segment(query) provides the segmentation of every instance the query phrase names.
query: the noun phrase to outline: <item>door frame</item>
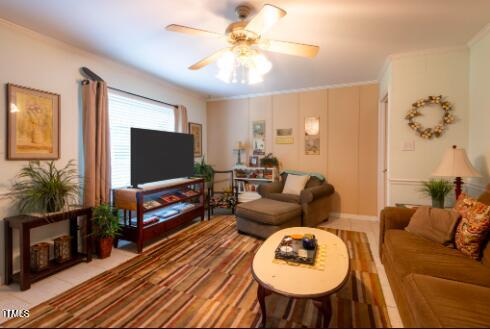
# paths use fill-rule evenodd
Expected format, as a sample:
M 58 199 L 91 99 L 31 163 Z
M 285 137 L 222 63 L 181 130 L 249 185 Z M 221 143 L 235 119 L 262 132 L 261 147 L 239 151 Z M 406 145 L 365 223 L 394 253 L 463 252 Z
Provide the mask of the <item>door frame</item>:
M 390 132 L 389 121 L 390 117 L 389 104 L 389 94 L 387 93 L 380 100 L 378 109 L 378 121 L 379 125 L 378 134 L 378 204 L 378 213 L 380 213 L 382 209 L 390 204 L 390 187 L 389 183 L 390 171 L 390 163 L 389 159 L 390 149 Z

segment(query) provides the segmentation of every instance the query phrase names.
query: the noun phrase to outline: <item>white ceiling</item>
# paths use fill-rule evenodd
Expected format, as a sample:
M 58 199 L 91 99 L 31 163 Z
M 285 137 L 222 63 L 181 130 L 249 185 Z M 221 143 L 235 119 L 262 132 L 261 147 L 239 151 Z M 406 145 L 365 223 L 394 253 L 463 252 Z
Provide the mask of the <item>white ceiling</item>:
M 386 58 L 390 54 L 408 52 L 432 48 L 463 46 L 490 21 L 490 0 L 269 0 L 289 13 L 267 35 L 275 39 L 320 45 L 320 54 L 314 59 L 305 59 L 292 56 L 271 53 L 267 55 L 274 66 L 263 83 L 253 86 L 234 84 L 228 85 L 214 78 L 217 70 L 215 64 L 198 71 L 189 71 L 187 67 L 226 45 L 222 41 L 168 32 L 162 27 L 174 23 L 223 33 L 229 23 L 235 20 L 234 11 L 235 6 L 244 2 L 238 0 L 12 0 L 0 0 L 0 17 L 39 32 L 87 50 L 98 53 L 128 64 L 185 87 L 213 96 L 229 96 L 285 90 L 376 80 Z M 259 10 L 265 2 L 259 1 L 248 1 Z

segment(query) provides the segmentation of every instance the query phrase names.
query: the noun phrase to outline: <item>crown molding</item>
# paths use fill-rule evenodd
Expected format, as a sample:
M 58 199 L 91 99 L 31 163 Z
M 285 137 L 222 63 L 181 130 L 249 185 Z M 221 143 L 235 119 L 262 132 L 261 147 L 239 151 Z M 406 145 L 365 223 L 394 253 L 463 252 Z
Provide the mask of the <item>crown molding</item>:
M 467 44 L 467 46 L 471 48 L 472 47 L 482 39 L 489 33 L 490 33 L 490 23 L 486 25 L 477 33 L 477 34 L 473 36 Z
M 261 93 L 254 93 L 234 96 L 220 97 L 211 97 L 206 101 L 209 102 L 219 101 L 226 100 L 232 100 L 252 98 L 256 97 L 277 95 L 284 94 L 296 93 L 320 90 L 359 86 L 364 85 L 368 85 L 377 84 L 379 80 L 368 80 L 370 81 L 365 81 L 349 83 L 337 84 L 319 86 L 303 88 L 282 90 L 278 91 L 267 92 Z

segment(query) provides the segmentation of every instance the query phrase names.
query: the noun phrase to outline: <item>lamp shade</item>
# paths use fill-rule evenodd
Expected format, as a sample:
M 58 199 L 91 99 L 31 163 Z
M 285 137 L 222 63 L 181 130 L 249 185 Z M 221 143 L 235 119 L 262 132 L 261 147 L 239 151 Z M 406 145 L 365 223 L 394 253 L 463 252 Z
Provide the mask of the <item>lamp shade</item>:
M 443 158 L 438 168 L 434 171 L 433 176 L 450 177 L 481 177 L 480 173 L 474 168 L 469 160 L 465 150 L 463 149 L 459 149 L 455 146 L 445 153 Z

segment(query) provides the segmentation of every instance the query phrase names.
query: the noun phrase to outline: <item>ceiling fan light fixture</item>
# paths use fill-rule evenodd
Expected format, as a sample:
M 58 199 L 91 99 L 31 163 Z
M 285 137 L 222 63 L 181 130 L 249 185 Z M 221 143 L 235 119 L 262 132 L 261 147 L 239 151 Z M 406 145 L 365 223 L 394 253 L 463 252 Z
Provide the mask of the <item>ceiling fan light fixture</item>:
M 249 69 L 248 74 L 248 84 L 251 85 L 263 82 L 263 76 L 255 69 Z
M 217 78 L 227 83 L 255 84 L 263 81 L 263 76 L 272 69 L 272 63 L 259 51 L 265 51 L 310 58 L 315 57 L 319 51 L 319 47 L 313 45 L 263 38 L 266 33 L 288 13 L 275 5 L 265 4 L 260 11 L 249 20 L 251 8 L 246 5 L 240 5 L 235 9 L 239 20 L 230 24 L 225 30 L 225 34 L 221 34 L 176 24 L 172 24 L 166 27 L 168 31 L 200 36 L 216 37 L 227 41 L 230 46 L 219 50 L 189 67 L 190 70 L 198 70 L 216 61 L 218 68 Z
M 263 75 L 267 74 L 272 69 L 272 63 L 264 55 L 259 53 L 255 50 L 250 48 L 246 49 L 242 48 L 237 51 L 227 51 L 217 60 L 218 74 L 215 76 L 220 80 L 226 83 L 235 83 L 248 84 L 250 85 L 259 83 L 263 81 Z
M 254 57 L 254 63 L 257 70 L 261 75 L 264 75 L 268 73 L 272 68 L 272 64 L 263 54 L 259 54 Z

